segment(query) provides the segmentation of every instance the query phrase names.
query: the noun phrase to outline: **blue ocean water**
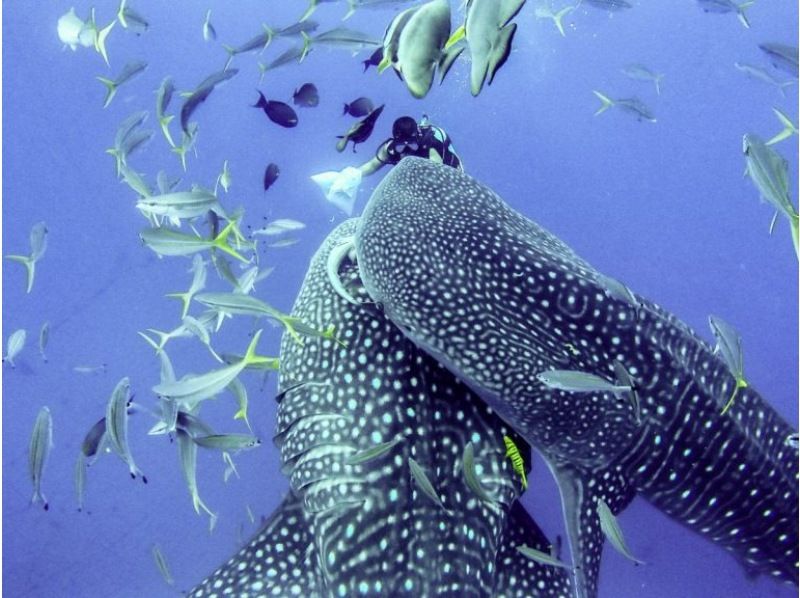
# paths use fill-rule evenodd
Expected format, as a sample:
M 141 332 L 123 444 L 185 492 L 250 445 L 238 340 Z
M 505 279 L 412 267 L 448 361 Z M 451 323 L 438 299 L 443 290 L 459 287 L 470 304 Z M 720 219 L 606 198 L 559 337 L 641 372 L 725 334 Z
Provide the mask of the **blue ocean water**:
M 313 251 L 344 215 L 327 203 L 309 175 L 363 163 L 388 134 L 394 117 L 426 113 L 451 135 L 469 173 L 492 188 L 514 207 L 554 232 L 597 268 L 675 313 L 711 341 L 707 314 L 720 315 L 742 333 L 747 379 L 781 414 L 796 425 L 798 377 L 797 263 L 785 221 L 769 236 L 770 209 L 743 173 L 742 134 L 753 131 L 768 139 L 781 128 L 770 107 L 777 106 L 797 119 L 797 85 L 779 91 L 734 69 L 735 61 L 761 65 L 782 79 L 757 46 L 767 40 L 797 45 L 798 7 L 794 2 L 757 2 L 748 12 L 752 27 L 746 30 L 732 14 L 705 14 L 693 0 L 638 2 L 629 10 L 610 14 L 584 4 L 565 18 L 565 38 L 546 20 L 536 20 L 532 1 L 520 12 L 513 53 L 492 84 L 475 99 L 468 93 L 469 63 L 459 60 L 442 86 L 416 101 L 392 73 L 361 72 L 368 53 L 316 47 L 302 64 L 281 67 L 259 80 L 258 60 L 269 61 L 293 42 L 278 39 L 263 53 L 235 57 L 238 75 L 215 91 L 193 116 L 201 130 L 185 174 L 159 132 L 129 163 L 153 182 L 159 169 L 183 178 L 182 189 L 196 183 L 211 188 L 226 159 L 234 179 L 224 206 L 245 208 L 244 223 L 255 228 L 276 217 L 305 221 L 298 245 L 265 251 L 261 262 L 276 270 L 257 286 L 257 296 L 289 312 Z M 29 230 L 38 220 L 48 223 L 48 250 L 37 268 L 33 291 L 26 295 L 23 267 L 3 261 L 3 339 L 19 327 L 28 330 L 28 342 L 14 369 L 3 365 L 3 586 L 8 596 L 169 596 L 178 593 L 162 581 L 149 549 L 159 543 L 180 589 L 189 589 L 230 556 L 256 528 L 247 515 L 268 516 L 288 489 L 271 438 L 275 415 L 275 379 L 243 374 L 250 393 L 250 420 L 264 445 L 236 459 L 241 478 L 223 482 L 224 465 L 218 455 L 200 451 L 197 476 L 202 498 L 220 517 L 211 535 L 206 520 L 193 512 L 174 446 L 166 437 L 146 435 L 153 422 L 145 412 L 131 417 L 131 449 L 150 483 L 131 480 L 122 461 L 106 455 L 89 469 L 85 511 L 77 512 L 72 467 L 86 432 L 102 415 L 117 380 L 129 375 L 137 403 L 154 408 L 160 363 L 136 331 L 170 330 L 179 324 L 180 306 L 164 294 L 187 290 L 191 279 L 186 258 L 157 258 L 137 237 L 147 223 L 134 208 L 136 194 L 118 181 L 109 149 L 120 121 L 137 110 L 151 111 L 145 127 L 157 130 L 154 89 L 170 74 L 180 90 L 190 90 L 226 62 L 221 43 L 238 45 L 260 32 L 262 22 L 276 27 L 293 24 L 306 7 L 305 0 L 194 3 L 139 0 L 131 5 L 151 23 L 140 37 L 116 25 L 107 41 L 110 69 L 92 48 L 62 49 L 55 23 L 71 6 L 62 2 L 6 3 L 3 8 L 3 253 L 27 253 Z M 620 518 L 632 551 L 647 564 L 637 568 L 610 549 L 603 555 L 601 597 L 720 597 L 791 596 L 797 591 L 764 579 L 750 579 L 730 556 L 637 499 Z M 55 444 L 42 482 L 51 507 L 29 506 L 32 491 L 27 468 L 28 441 L 37 411 L 45 404 L 53 414 Z M 387 106 L 372 138 L 353 152 L 336 153 L 335 138 L 353 123 L 341 106 L 361 94 Z M 562 532 L 559 495 L 543 463 L 536 461 L 524 503 L 551 538 Z M 259 89 L 269 98 L 290 102 L 293 90 L 309 80 L 320 89 L 320 106 L 299 111 L 297 128 L 281 129 L 252 107 Z M 178 375 L 214 368 L 213 359 L 198 342 L 177 338 L 167 346 Z M 641 122 L 616 108 L 596 117 L 595 88 L 614 98 L 638 96 L 655 112 L 657 123 Z M 103 110 L 104 87 L 94 77 L 114 75 L 133 59 L 149 65 Z M 226 322 L 213 341 L 220 351 L 243 352 L 252 326 L 247 317 Z M 226 395 L 204 408 L 203 416 L 221 430 L 244 431 L 232 417 L 234 402 Z M 346 24 L 380 38 L 393 10 L 358 11 Z M 633 61 L 665 74 L 658 96 L 652 83 L 628 80 L 619 70 Z M 324 30 L 338 25 L 347 8 L 339 2 L 321 4 L 314 16 Z M 774 146 L 789 161 L 791 189 L 797 189 L 797 137 Z M 258 352 L 277 355 L 281 329 L 266 327 Z M 267 193 L 261 188 L 264 167 L 271 161 L 280 165 L 282 175 Z M 45 363 L 35 347 L 39 327 L 49 320 L 51 335 Z M 209 7 L 219 41 L 204 42 L 201 27 Z M 96 6 L 101 27 L 114 19 L 117 5 L 107 1 Z M 362 208 L 383 172 L 363 182 L 355 212 Z M 106 373 L 86 375 L 73 368 L 103 365 Z M 80 2 L 75 12 L 84 19 L 91 5 Z M 211 271 L 210 288 L 227 289 Z M 461 18 L 454 1 L 454 26 Z

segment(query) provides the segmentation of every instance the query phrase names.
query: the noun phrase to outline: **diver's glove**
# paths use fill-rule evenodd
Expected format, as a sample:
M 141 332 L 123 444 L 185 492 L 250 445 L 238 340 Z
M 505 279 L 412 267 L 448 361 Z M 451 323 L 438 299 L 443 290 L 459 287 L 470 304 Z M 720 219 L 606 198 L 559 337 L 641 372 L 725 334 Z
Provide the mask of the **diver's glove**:
M 352 215 L 355 200 L 362 178 L 362 173 L 360 169 L 352 167 L 346 167 L 341 172 L 333 171 L 328 171 L 311 176 L 312 181 L 316 182 L 325 194 L 327 200 L 335 205 L 349 216 Z

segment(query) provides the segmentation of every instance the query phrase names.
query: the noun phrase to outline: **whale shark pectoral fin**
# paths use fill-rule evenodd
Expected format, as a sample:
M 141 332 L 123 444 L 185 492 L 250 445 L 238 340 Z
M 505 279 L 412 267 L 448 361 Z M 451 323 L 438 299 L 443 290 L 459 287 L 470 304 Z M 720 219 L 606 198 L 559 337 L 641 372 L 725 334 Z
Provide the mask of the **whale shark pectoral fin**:
M 300 498 L 290 492 L 252 539 L 240 549 L 238 553 L 187 594 L 189 598 L 229 592 L 233 595 L 270 595 L 274 592 L 280 592 L 292 585 L 298 585 L 302 596 L 321 596 L 322 587 L 318 561 L 315 557 L 316 552 L 313 548 L 313 538 L 305 519 Z M 265 574 L 268 564 L 280 574 L 271 577 Z
M 621 512 L 632 500 L 636 494 L 619 472 L 612 469 L 589 471 L 580 470 L 570 465 L 547 462 L 557 481 L 560 492 L 574 570 L 574 588 L 573 597 L 578 598 L 597 598 L 598 578 L 604 539 L 596 506 L 598 500 L 603 499 L 615 514 Z

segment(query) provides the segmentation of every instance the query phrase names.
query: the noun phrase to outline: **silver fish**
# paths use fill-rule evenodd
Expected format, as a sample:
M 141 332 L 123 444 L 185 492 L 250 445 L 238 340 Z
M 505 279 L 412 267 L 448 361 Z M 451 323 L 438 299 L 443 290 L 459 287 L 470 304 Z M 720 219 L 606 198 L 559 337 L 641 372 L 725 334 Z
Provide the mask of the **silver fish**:
M 746 1 L 738 3 L 733 0 L 696 0 L 704 12 L 721 14 L 730 13 L 736 13 L 738 19 L 745 28 L 750 28 L 750 23 L 744 11 L 754 2 Z
M 79 451 L 77 459 L 74 468 L 74 483 L 78 507 L 78 511 L 82 511 L 84 506 L 85 491 L 86 485 L 86 457 L 82 451 Z
M 47 346 L 49 342 L 50 332 L 50 323 L 46 321 L 42 325 L 40 329 L 39 338 L 39 351 L 42 358 L 46 363 L 48 361 L 46 355 L 45 351 Z
M 604 534 L 618 552 L 636 564 L 644 564 L 643 562 L 635 558 L 631 553 L 624 538 L 621 528 L 613 513 L 604 500 L 600 498 L 597 503 L 597 509 L 601 527 Z
M 610 392 L 614 393 L 623 392 L 629 392 L 632 388 L 629 386 L 615 384 L 597 375 L 587 372 L 568 370 L 547 370 L 536 375 L 537 379 L 549 388 L 570 392 Z
M 107 108 L 115 96 L 119 87 L 144 71 L 148 66 L 146 62 L 140 61 L 126 63 L 121 72 L 113 79 L 99 76 L 95 78 L 105 85 L 106 89 L 106 95 L 104 101 L 103 108 Z
M 643 120 L 654 123 L 658 121 L 652 112 L 642 101 L 635 97 L 628 98 L 612 99 L 608 96 L 594 89 L 593 92 L 601 101 L 601 106 L 594 114 L 599 115 L 614 106 L 618 106 L 622 110 L 635 116 L 639 121 Z
M 759 44 L 759 48 L 768 56 L 773 66 L 792 76 L 796 79 L 798 78 L 798 47 L 785 44 L 770 42 Z
M 623 67 L 620 71 L 628 78 L 641 81 L 651 81 L 654 83 L 657 94 L 660 95 L 660 83 L 665 74 L 657 73 L 643 65 L 639 64 L 630 64 Z
M 27 334 L 25 329 L 19 329 L 15 331 L 8 337 L 7 342 L 6 354 L 2 361 L 10 364 L 12 368 L 16 367 L 15 358 L 20 354 L 24 347 L 26 342 Z
M 785 97 L 785 93 L 784 88 L 795 83 L 794 81 L 782 81 L 773 76 L 770 72 L 758 66 L 738 62 L 734 62 L 735 68 L 741 72 L 745 73 L 749 77 L 753 79 L 758 80 L 776 87 L 783 97 Z
M 31 252 L 29 256 L 17 255 L 6 255 L 5 258 L 23 264 L 26 269 L 27 280 L 26 287 L 26 292 L 30 293 L 33 286 L 35 274 L 35 265 L 43 256 L 47 248 L 47 238 L 48 230 L 45 222 L 37 222 L 32 228 L 30 234 L 30 242 Z
M 128 407 L 131 400 L 130 387 L 130 380 L 125 377 L 120 380 L 112 393 L 107 405 L 106 414 L 106 435 L 110 446 L 124 462 L 128 465 L 131 478 L 141 477 L 143 482 L 147 484 L 147 479 L 135 463 L 128 442 Z
M 259 439 L 251 435 L 243 434 L 215 434 L 213 435 L 194 436 L 193 439 L 196 444 L 204 448 L 226 451 L 238 451 L 250 449 L 260 446 L 261 442 Z
M 52 433 L 53 424 L 51 415 L 48 407 L 42 407 L 38 413 L 35 422 L 30 442 L 28 459 L 29 465 L 29 473 L 34 489 L 31 504 L 42 503 L 45 511 L 49 510 L 49 504 L 41 488 L 43 471 L 53 446 Z
M 154 543 L 151 550 L 155 563 L 165 582 L 170 586 L 174 585 L 174 580 L 169 569 L 167 562 L 159 545 Z

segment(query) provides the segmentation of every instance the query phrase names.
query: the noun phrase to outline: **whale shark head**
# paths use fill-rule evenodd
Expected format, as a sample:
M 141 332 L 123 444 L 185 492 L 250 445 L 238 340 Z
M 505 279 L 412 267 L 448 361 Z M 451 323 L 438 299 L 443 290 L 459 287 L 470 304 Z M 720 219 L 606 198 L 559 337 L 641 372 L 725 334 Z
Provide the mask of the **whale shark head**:
M 595 596 L 603 538 L 598 507 L 604 502 L 614 515 L 624 509 L 637 492 L 672 517 L 734 553 L 748 570 L 797 583 L 797 519 L 796 454 L 783 441 L 793 430 L 752 388 L 745 388 L 728 414 L 720 411 L 738 382 L 712 348 L 676 317 L 620 285 L 609 290 L 607 280 L 560 239 L 517 212 L 487 187 L 460 171 L 419 158 L 405 158 L 384 179 L 372 195 L 356 230 L 355 245 L 361 279 L 368 294 L 413 343 L 442 363 L 545 457 L 559 484 L 574 563 L 578 566 L 576 595 Z M 635 404 L 609 389 L 580 392 L 546 385 L 539 373 L 562 370 L 605 381 L 615 391 L 621 365 L 631 381 L 626 387 L 637 392 Z M 751 517 L 759 508 L 766 516 Z

